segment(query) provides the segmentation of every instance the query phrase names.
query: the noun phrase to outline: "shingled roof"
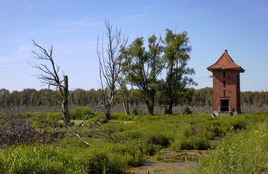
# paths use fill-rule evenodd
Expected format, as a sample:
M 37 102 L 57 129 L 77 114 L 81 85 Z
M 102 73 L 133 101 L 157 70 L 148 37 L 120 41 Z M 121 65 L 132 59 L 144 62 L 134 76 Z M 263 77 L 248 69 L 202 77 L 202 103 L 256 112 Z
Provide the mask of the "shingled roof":
M 228 53 L 226 49 L 225 51 L 222 55 L 217 61 L 217 62 L 207 68 L 209 71 L 220 70 L 236 70 L 240 72 L 244 72 L 245 70 L 234 62 L 230 56 L 229 57 Z

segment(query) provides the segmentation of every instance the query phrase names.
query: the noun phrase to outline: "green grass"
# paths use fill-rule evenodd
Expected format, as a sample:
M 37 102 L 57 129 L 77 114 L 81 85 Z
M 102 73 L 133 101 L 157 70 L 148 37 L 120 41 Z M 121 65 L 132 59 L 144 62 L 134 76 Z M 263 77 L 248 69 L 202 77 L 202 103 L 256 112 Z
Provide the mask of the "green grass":
M 90 173 L 126 173 L 130 172 L 130 168 L 143 165 L 146 159 L 151 156 L 156 156 L 157 160 L 162 160 L 162 156 L 160 150 L 168 148 L 172 151 L 195 150 L 211 150 L 210 156 L 203 159 L 197 173 L 215 173 L 216 169 L 221 169 L 223 173 L 251 173 L 265 171 L 265 167 L 267 160 L 267 133 L 268 113 L 246 114 L 242 114 L 235 117 L 225 116 L 220 116 L 213 118 L 208 114 L 203 113 L 186 115 L 157 115 L 153 116 L 143 115 L 128 115 L 120 113 L 112 113 L 110 121 L 106 124 L 102 124 L 103 115 L 101 114 L 91 118 L 84 122 L 83 127 L 76 127 L 80 122 L 77 115 L 74 126 L 75 132 L 80 135 L 82 139 L 90 144 L 90 147 L 84 143 L 70 132 L 66 131 L 64 139 L 58 139 L 52 144 L 24 145 L 8 147 L 0 152 L 0 173 Z M 60 124 L 62 122 L 56 119 L 58 113 L 45 113 L 40 118 L 33 115 L 34 120 L 33 127 L 45 129 L 49 132 L 60 127 L 55 127 L 55 123 Z M 48 121 L 45 125 L 44 120 Z

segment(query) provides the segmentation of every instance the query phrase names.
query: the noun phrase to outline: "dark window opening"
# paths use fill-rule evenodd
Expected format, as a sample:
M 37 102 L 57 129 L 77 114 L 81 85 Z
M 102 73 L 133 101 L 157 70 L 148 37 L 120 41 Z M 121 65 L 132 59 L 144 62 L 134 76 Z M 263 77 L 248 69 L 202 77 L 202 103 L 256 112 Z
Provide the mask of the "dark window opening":
M 229 100 L 222 100 L 220 101 L 221 105 L 221 111 L 229 111 Z
M 226 86 L 226 82 L 224 80 L 223 82 L 224 88 Z
M 225 72 L 223 72 L 223 77 L 225 77 Z
M 225 89 L 223 92 L 224 98 L 226 94 L 226 93 Z

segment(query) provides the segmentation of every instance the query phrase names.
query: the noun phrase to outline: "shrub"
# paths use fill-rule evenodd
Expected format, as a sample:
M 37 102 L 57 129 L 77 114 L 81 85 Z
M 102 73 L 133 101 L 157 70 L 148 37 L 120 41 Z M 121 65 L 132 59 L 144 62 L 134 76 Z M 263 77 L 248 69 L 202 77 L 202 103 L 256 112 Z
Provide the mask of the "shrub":
M 101 174 L 104 173 L 112 173 L 112 172 L 108 170 L 114 170 L 110 168 L 110 162 L 108 158 L 105 153 L 101 152 L 95 152 L 97 153 L 93 153 L 92 156 L 87 156 L 84 162 L 84 164 L 86 167 L 86 172 L 89 173 Z
M 194 136 L 194 135 L 187 137 L 185 135 L 181 134 L 177 136 L 175 140 L 172 144 L 171 146 L 174 150 L 178 151 L 179 150 L 206 150 L 210 148 L 210 144 L 207 138 L 203 136 L 197 135 L 199 136 Z
M 130 115 L 123 113 L 112 113 L 110 117 L 111 117 L 111 119 L 124 121 L 128 121 L 133 120 L 134 116 L 135 115 Z
M 210 144 L 206 137 L 202 137 L 198 136 L 194 138 L 193 142 L 194 146 L 194 149 L 199 150 L 206 150 L 210 148 Z
M 84 119 L 85 116 L 90 113 L 92 109 L 90 108 L 92 107 L 84 106 L 77 106 L 79 107 L 75 107 L 72 111 L 70 111 L 69 115 L 70 113 L 70 119 L 72 119 L 79 120 Z
M 149 156 L 153 155 L 157 152 L 160 151 L 161 147 L 160 145 L 150 144 L 145 143 L 141 143 L 140 146 L 141 149 L 143 154 L 149 155 Z
M 79 154 L 79 159 L 80 165 L 84 167 L 87 174 L 88 173 L 96 174 L 101 173 L 109 173 L 113 174 L 120 173 L 125 173 L 128 171 L 129 167 L 128 162 L 123 160 L 126 155 L 120 153 L 116 147 L 112 145 L 112 147 L 105 147 L 108 145 L 103 144 L 97 147 L 92 146 L 91 148 L 84 149 L 80 149 L 82 150 Z
M 123 136 L 128 139 L 140 139 L 144 138 L 145 135 L 142 131 L 138 130 L 126 130 L 128 131 L 124 131 L 122 135 Z
M 121 155 L 121 157 L 125 163 L 127 163 L 128 166 L 133 167 L 141 166 L 144 163 L 145 159 L 144 154 L 146 154 L 146 150 L 144 150 L 142 145 L 139 144 L 135 141 L 134 141 L 130 143 L 124 143 L 111 145 L 107 150 L 108 151 L 113 153 L 114 154 Z
M 189 137 L 183 140 L 182 141 L 180 144 L 180 149 L 183 150 L 193 150 L 191 149 L 200 150 L 205 150 L 209 148 L 210 146 L 208 140 L 204 137 L 194 136 L 190 136 L 192 137 Z
M 33 125 L 35 128 L 39 128 L 56 127 L 60 127 L 60 121 L 58 120 L 61 120 L 61 113 L 57 112 L 50 112 L 46 113 L 40 113 L 42 114 L 38 113 L 37 115 L 33 115 L 33 121 L 34 119 Z
M 162 133 L 156 132 L 154 133 L 149 134 L 147 138 L 146 139 L 146 143 L 148 144 L 152 144 L 159 145 L 166 148 L 170 144 L 171 138 L 167 136 L 169 135 L 167 135 Z
M 98 115 L 93 115 L 88 117 L 88 121 L 87 119 L 83 124 L 83 125 L 87 125 L 96 124 L 98 122 L 102 122 L 104 117 L 104 114 L 96 114 Z
M 127 166 L 134 167 L 138 167 L 143 165 L 145 160 L 144 157 L 144 156 L 140 150 L 137 150 L 134 154 L 134 156 L 133 156 L 129 154 L 124 155 L 123 157 L 123 161 L 127 163 L 129 165 Z
M 188 138 L 194 135 L 195 134 L 195 130 L 194 130 L 193 126 L 185 128 L 182 130 L 182 132 L 184 137 Z
M 247 126 L 247 123 L 243 120 L 240 120 L 236 121 L 231 124 L 234 130 L 245 130 Z

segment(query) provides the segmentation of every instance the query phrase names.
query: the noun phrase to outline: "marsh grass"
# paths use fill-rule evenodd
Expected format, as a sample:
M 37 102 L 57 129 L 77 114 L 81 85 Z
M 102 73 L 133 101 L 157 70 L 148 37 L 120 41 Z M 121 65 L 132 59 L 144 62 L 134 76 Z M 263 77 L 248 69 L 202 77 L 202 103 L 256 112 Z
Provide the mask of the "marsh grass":
M 73 126 L 75 132 L 91 145 L 88 145 L 84 143 L 70 132 L 66 131 L 63 138 L 59 138 L 51 144 L 40 143 L 39 145 L 23 145 L 8 147 L 0 152 L 0 169 L 6 173 L 115 173 L 126 173 L 130 172 L 130 168 L 140 166 L 144 164 L 146 159 L 154 155 L 159 160 L 165 160 L 165 155 L 161 154 L 163 149 L 169 149 L 175 152 L 194 150 L 211 150 L 211 157 L 207 158 L 203 161 L 199 172 L 209 173 L 221 169 L 222 173 L 227 172 L 257 172 L 264 170 L 265 156 L 267 157 L 267 144 L 265 147 L 265 137 L 267 141 L 267 123 L 268 113 L 246 114 L 239 115 L 235 117 L 223 116 L 212 118 L 209 114 L 203 113 L 183 115 L 156 115 L 152 116 L 144 115 L 130 115 L 119 113 L 112 113 L 110 121 L 106 124 L 102 124 L 103 114 L 93 117 L 84 122 L 83 127 Z M 54 124 L 49 124 L 38 126 L 38 122 L 33 124 L 33 128 L 45 130 L 48 132 L 55 129 Z M 53 113 L 50 113 L 47 118 L 41 119 L 50 121 L 54 118 Z
M 228 136 L 226 140 L 219 144 L 219 146 L 213 151 L 211 151 L 210 157 L 209 157 L 202 161 L 202 164 L 199 169 L 199 173 L 255 173 L 268 172 L 267 167 L 267 149 L 268 143 L 267 138 L 268 140 L 267 131 L 267 122 L 256 126 L 257 130 L 251 129 L 247 131 L 242 131 L 236 134 Z

